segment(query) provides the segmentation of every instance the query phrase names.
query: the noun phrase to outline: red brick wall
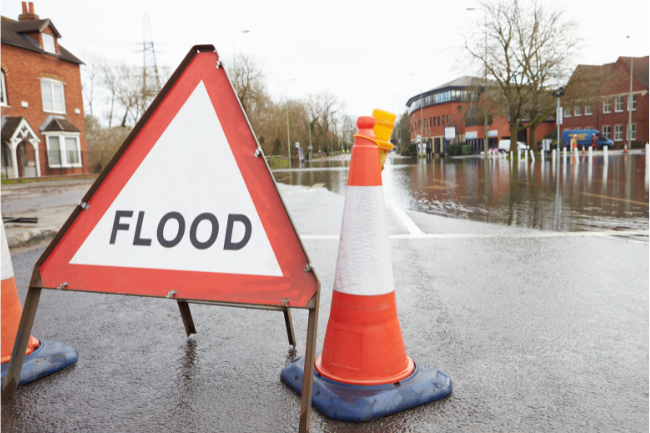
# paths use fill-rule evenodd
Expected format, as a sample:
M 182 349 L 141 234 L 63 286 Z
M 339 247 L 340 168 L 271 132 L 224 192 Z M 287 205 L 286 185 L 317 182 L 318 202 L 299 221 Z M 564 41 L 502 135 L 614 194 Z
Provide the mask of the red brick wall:
M 2 67 L 6 74 L 7 103 L 9 107 L 1 107 L 1 114 L 11 116 L 24 116 L 39 136 L 39 159 L 41 175 L 79 174 L 83 172 L 88 172 L 87 149 L 84 125 L 84 116 L 80 69 L 78 64 L 62 60 L 55 56 L 35 52 L 5 44 L 1 44 L 1 51 Z M 51 113 L 43 112 L 40 78 L 49 78 L 64 82 L 64 90 L 66 114 L 57 114 L 63 116 L 80 130 L 80 147 L 82 154 L 82 168 L 49 169 L 47 161 L 46 137 L 40 133 L 39 129 L 42 124 Z M 28 104 L 27 109 L 20 105 L 25 100 Z M 75 109 L 79 109 L 79 114 L 75 114 Z
M 581 116 L 576 117 L 573 111 L 574 107 L 564 107 L 565 110 L 571 109 L 571 117 L 564 117 L 561 130 L 582 129 L 591 127 L 602 132 L 604 126 L 611 126 L 611 139 L 614 140 L 614 128 L 617 124 L 623 127 L 623 141 L 615 141 L 615 147 L 623 147 L 627 142 L 627 127 L 629 113 L 627 109 L 627 103 L 630 87 L 630 69 L 620 57 L 613 67 L 611 80 L 604 85 L 604 93 L 610 95 L 611 113 L 603 113 L 603 103 L 592 106 L 592 115 L 588 116 L 584 114 L 584 104 L 581 105 Z M 632 123 L 636 125 L 636 145 L 645 144 L 649 138 L 649 109 L 648 88 L 641 84 L 636 77 L 633 77 L 633 91 L 637 98 L 637 108 L 632 113 Z M 624 95 L 624 111 L 616 113 L 615 108 L 615 99 L 616 95 Z M 643 59 L 635 59 L 635 63 Z

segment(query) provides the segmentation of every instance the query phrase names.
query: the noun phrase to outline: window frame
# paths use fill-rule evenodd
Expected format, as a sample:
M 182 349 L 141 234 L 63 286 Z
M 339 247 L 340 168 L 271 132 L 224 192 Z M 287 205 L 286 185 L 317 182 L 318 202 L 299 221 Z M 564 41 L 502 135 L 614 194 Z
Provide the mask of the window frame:
M 74 132 L 42 132 L 46 140 L 46 147 L 48 168 L 60 169 L 61 168 L 83 168 L 83 162 L 80 144 L 80 133 Z M 77 152 L 79 163 L 73 164 L 68 163 L 67 158 L 67 151 L 65 148 L 65 138 L 76 138 Z M 50 157 L 50 137 L 57 137 L 59 140 L 60 164 L 52 164 Z M 61 151 L 61 146 L 63 146 L 63 151 Z
M 581 117 L 582 115 L 581 109 L 581 105 L 575 105 L 574 108 L 573 113 L 574 117 Z
M 585 116 L 589 116 L 593 115 L 592 106 L 591 104 L 585 104 L 584 110 L 584 114 Z
M 626 124 L 626 136 L 631 142 L 632 140 L 636 141 L 637 132 L 636 123 L 632 123 L 630 124 Z
M 603 137 L 607 139 L 611 139 L 612 133 L 611 129 L 611 125 L 603 125 L 602 129 L 602 133 Z M 607 128 L 607 131 L 605 131 L 605 128 Z
M 623 125 L 615 125 L 614 128 L 613 141 L 623 141 Z M 617 137 L 618 134 L 618 139 Z
M 624 95 L 619 95 L 615 97 L 615 101 L 614 110 L 617 113 L 626 111 L 625 110 L 625 102 Z M 619 100 L 621 108 L 619 110 Z
M 0 106 L 7 107 L 9 107 L 7 99 L 6 82 L 6 76 L 4 70 L 1 71 L 2 78 L 1 76 L 1 84 L 2 88 L 0 92 L 1 94 Z
M 41 34 L 42 42 L 42 47 L 45 52 L 53 54 L 57 54 L 56 49 L 56 44 L 54 36 L 50 35 L 46 33 L 42 32 Z M 48 37 L 49 39 L 47 40 L 51 40 L 52 46 L 52 51 L 46 48 L 46 44 L 45 42 Z
M 608 97 L 603 100 L 603 114 L 608 114 L 612 112 L 611 109 L 612 107 L 611 98 Z
M 41 92 L 43 112 L 57 114 L 66 114 L 65 89 L 64 83 L 59 81 L 45 78 L 40 78 L 41 84 Z M 49 83 L 52 99 L 53 110 L 46 110 L 44 102 L 42 84 L 44 82 Z M 54 85 L 60 85 L 62 90 L 63 111 L 55 111 L 54 89 Z
M 627 111 L 636 111 L 637 109 L 637 95 L 635 94 L 632 95 L 632 100 L 630 101 L 630 95 L 628 95 L 627 100 L 628 98 Z M 631 102 L 632 108 L 630 108 L 630 104 Z
M 571 110 L 567 110 L 563 108 L 564 116 L 565 118 L 569 118 L 572 117 L 572 113 Z

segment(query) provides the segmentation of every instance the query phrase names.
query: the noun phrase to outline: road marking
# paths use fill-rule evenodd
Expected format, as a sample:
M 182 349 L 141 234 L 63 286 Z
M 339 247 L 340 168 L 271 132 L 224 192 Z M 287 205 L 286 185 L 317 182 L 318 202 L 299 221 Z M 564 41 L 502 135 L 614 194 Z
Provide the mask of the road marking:
M 409 232 L 409 236 L 416 237 L 426 236 L 425 235 L 406 213 L 401 208 L 394 200 L 388 199 L 389 204 L 390 204 L 397 216 L 398 216 Z
M 491 234 L 475 233 L 457 233 L 435 234 L 427 234 L 420 231 L 421 235 L 405 234 L 399 234 L 389 235 L 389 239 L 448 239 L 471 238 L 542 238 L 565 237 L 593 237 L 616 236 L 624 236 L 641 235 L 648 236 L 650 232 L 642 230 L 622 231 L 593 231 L 565 232 L 537 231 L 522 233 L 495 233 Z M 301 235 L 302 240 L 338 240 L 340 235 Z
M 591 196 L 604 198 L 614 200 L 626 202 L 648 206 L 650 204 L 646 202 L 641 202 L 637 201 L 613 197 L 601 195 L 590 193 L 581 192 L 580 194 Z

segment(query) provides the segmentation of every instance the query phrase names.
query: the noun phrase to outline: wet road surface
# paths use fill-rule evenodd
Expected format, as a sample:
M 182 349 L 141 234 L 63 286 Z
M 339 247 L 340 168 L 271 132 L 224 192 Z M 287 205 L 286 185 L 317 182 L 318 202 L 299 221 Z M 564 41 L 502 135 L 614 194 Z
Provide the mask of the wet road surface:
M 312 432 L 542 431 L 600 431 L 635 432 L 648 430 L 648 244 L 610 237 L 536 237 L 537 230 L 439 216 L 406 210 L 407 217 L 424 233 L 458 236 L 447 238 L 399 238 L 410 229 L 394 208 L 387 208 L 399 315 L 407 352 L 447 372 L 454 382 L 454 394 L 448 399 L 371 422 L 356 425 L 332 420 L 312 411 Z M 168 300 L 44 290 L 42 294 L 32 334 L 75 346 L 81 355 L 78 365 L 19 389 L 15 401 L 2 401 L 2 431 L 75 432 L 137 431 L 141 432 L 298 431 L 300 398 L 280 382 L 280 371 L 295 354 L 289 351 L 282 313 L 195 305 L 191 306 L 198 334 L 187 340 L 176 302 Z M 284 187 L 284 197 L 323 284 L 317 348 L 321 349 L 329 312 L 338 245 L 336 235 L 340 226 L 343 197 L 324 188 Z M 13 260 L 20 296 L 23 301 L 33 265 L 44 250 L 43 246 L 14 254 Z M 299 355 L 304 353 L 307 312 L 293 309 Z

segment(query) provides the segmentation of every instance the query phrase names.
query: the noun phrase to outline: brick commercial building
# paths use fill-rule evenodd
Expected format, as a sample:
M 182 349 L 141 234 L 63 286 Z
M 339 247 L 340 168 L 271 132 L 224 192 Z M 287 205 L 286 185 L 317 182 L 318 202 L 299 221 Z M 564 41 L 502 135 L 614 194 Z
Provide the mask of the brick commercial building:
M 473 85 L 483 80 L 474 77 L 464 76 L 425 92 L 411 97 L 407 102 L 411 128 L 411 144 L 417 144 L 417 136 L 422 134 L 424 143 L 432 148 L 433 154 L 440 154 L 445 153 L 445 144 L 444 137 L 445 127 L 454 127 L 456 130 L 457 142 L 464 142 L 470 146 L 472 153 L 481 153 L 484 149 L 484 116 L 471 108 L 470 101 L 480 100 L 484 87 Z M 499 140 L 510 139 L 510 126 L 509 117 L 502 115 L 490 115 L 488 119 L 488 145 L 490 149 L 497 149 Z M 550 118 L 536 128 L 536 136 L 538 140 L 555 128 L 554 118 Z M 528 143 L 529 132 L 528 129 L 518 132 L 518 141 Z M 525 118 L 520 121 L 524 127 L 527 123 Z
M 22 2 L 22 12 L 17 21 L 5 17 L 1 17 L 1 52 L 2 86 L 1 91 L 2 137 L 2 177 L 16 178 L 87 173 L 87 158 L 80 70 L 81 61 L 58 43 L 61 35 L 49 19 L 40 19 L 34 12 L 33 3 Z
M 630 110 L 632 114 L 630 137 L 633 147 L 639 147 L 645 144 L 649 137 L 648 113 L 649 101 L 648 97 L 649 57 L 634 57 L 632 72 L 633 90 L 630 99 L 630 68 L 632 63 L 630 57 L 619 57 L 616 62 L 599 66 L 587 65 L 579 65 L 574 72 L 567 87 L 567 94 L 562 100 L 564 115 L 562 130 L 589 129 L 599 130 L 605 138 L 611 138 L 618 149 L 627 143 L 628 135 L 627 128 Z

